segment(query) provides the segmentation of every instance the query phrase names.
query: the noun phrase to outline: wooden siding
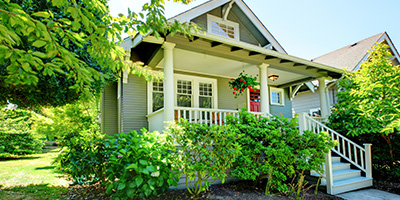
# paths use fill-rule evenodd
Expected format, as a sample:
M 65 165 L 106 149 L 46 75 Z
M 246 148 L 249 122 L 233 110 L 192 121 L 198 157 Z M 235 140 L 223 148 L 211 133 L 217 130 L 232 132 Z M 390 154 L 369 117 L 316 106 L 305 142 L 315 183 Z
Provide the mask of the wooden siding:
M 101 102 L 101 125 L 103 133 L 110 135 L 116 134 L 118 131 L 118 116 L 117 95 L 117 83 L 113 83 L 107 86 L 106 86 L 103 92 Z
M 320 108 L 320 104 L 319 89 L 317 89 L 314 94 L 311 91 L 299 92 L 295 97 L 293 100 L 293 108 L 295 113 L 309 113 L 311 108 L 312 109 Z M 335 102 L 336 102 L 337 96 L 336 95 L 337 91 L 336 87 L 333 87 L 334 90 L 330 89 L 328 94 L 330 107 L 334 106 Z
M 132 130 L 140 131 L 143 127 L 148 129 L 148 125 L 146 116 L 147 114 L 147 83 L 144 78 L 133 75 L 129 75 L 128 79 L 128 83 L 122 85 L 122 111 L 121 115 L 123 123 L 123 132 L 128 132 Z
M 272 105 L 270 105 L 270 113 L 273 115 L 281 116 L 282 115 L 287 118 L 292 118 L 293 115 L 292 110 L 292 101 L 290 101 L 288 93 L 288 89 L 284 89 L 284 106 Z M 270 96 L 269 98 L 271 98 Z
M 255 45 L 259 45 L 259 43 L 251 33 L 243 24 L 239 22 L 238 18 L 232 13 L 234 12 L 230 12 L 228 15 L 227 19 L 230 21 L 235 22 L 239 24 L 239 29 L 240 41 Z M 222 18 L 221 14 L 222 12 L 220 7 L 215 9 L 214 9 L 207 13 L 201 15 L 191 20 L 191 21 L 195 23 L 205 31 L 207 31 L 207 14 L 209 14 L 218 17 Z
M 218 109 L 222 109 L 237 110 L 241 108 L 246 107 L 246 99 L 247 95 L 245 94 L 240 96 L 236 99 L 235 99 L 233 94 L 233 90 L 229 88 L 228 82 L 231 80 L 227 78 L 217 78 L 218 94 Z

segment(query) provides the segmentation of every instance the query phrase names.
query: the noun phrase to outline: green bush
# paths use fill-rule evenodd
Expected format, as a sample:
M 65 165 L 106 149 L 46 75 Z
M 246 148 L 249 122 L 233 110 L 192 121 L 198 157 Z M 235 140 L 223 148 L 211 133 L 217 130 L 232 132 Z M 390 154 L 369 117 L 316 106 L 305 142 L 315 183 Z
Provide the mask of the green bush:
M 297 123 L 296 119 L 289 120 L 283 117 L 274 116 L 269 119 L 264 117 L 258 118 L 242 109 L 238 117 L 229 116 L 227 122 L 233 127 L 237 128 L 239 133 L 244 135 L 239 141 L 242 147 L 242 154 L 238 158 L 231 173 L 232 177 L 249 180 L 258 181 L 266 177 L 269 179 L 266 187 L 266 195 L 273 189 L 282 193 L 291 194 L 295 188 L 298 195 L 304 181 L 304 171 L 311 170 L 323 171 L 322 166 L 326 154 L 330 148 L 334 145 L 326 133 L 317 134 L 307 131 L 301 135 L 296 127 Z M 297 178 L 296 182 L 297 188 L 289 187 L 287 180 Z M 289 188 L 293 189 L 290 192 Z
M 99 133 L 94 133 L 90 134 L 86 133 L 77 133 L 73 132 L 68 134 L 63 138 L 61 142 L 62 146 L 62 150 L 58 156 L 54 161 L 62 171 L 70 175 L 76 184 L 88 184 L 103 180 L 105 175 L 106 165 L 105 149 L 103 135 Z
M 8 133 L 0 132 L 0 158 L 5 158 L 9 157 L 13 155 L 24 155 L 37 153 L 41 151 L 43 146 L 43 142 L 36 138 L 31 135 L 33 134 L 27 133 Z
M 168 132 L 171 137 L 168 137 L 171 143 L 179 146 L 179 150 L 174 153 L 176 158 L 181 158 L 181 160 L 176 160 L 181 168 L 181 170 L 186 176 L 186 186 L 189 192 L 193 195 L 197 195 L 201 192 L 208 189 L 211 183 L 219 179 L 224 182 L 227 175 L 227 169 L 231 168 L 236 158 L 240 153 L 241 147 L 237 141 L 240 136 L 235 129 L 228 125 L 224 126 L 213 125 L 211 126 L 204 124 L 191 123 L 187 121 L 184 121 L 179 124 L 174 124 L 169 128 Z M 193 181 L 193 186 L 189 183 Z
M 175 158 L 171 152 L 177 151 L 174 144 L 166 142 L 165 135 L 157 132 L 149 132 L 142 130 L 143 134 L 139 134 L 135 131 L 117 134 L 106 140 L 107 153 L 109 160 L 107 166 L 106 176 L 108 180 L 107 185 L 107 193 L 112 195 L 114 199 L 126 199 L 136 197 L 141 198 L 159 194 L 168 189 L 171 185 L 176 186 L 179 179 L 179 172 L 176 168 L 177 166 L 170 163 L 176 163 Z

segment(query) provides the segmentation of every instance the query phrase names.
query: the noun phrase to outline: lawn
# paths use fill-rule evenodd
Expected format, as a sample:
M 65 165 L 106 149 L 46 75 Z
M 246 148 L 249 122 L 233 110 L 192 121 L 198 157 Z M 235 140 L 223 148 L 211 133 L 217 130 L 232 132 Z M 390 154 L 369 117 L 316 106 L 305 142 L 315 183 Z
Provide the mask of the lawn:
M 55 149 L 45 149 L 42 154 L 36 154 L 17 159 L 5 160 L 0 161 L 0 199 L 61 199 L 60 195 L 65 192 L 66 192 L 69 184 L 64 175 L 57 170 L 51 164 L 54 159 L 57 155 L 59 148 Z

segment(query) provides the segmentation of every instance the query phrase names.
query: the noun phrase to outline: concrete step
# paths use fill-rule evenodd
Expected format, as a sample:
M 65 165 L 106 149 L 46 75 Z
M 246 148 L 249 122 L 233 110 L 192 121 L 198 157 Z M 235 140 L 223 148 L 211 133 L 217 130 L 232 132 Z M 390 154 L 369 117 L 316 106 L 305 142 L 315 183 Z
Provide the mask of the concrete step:
M 372 186 L 372 178 L 362 177 L 354 177 L 356 178 L 352 178 L 344 180 L 337 181 L 333 181 L 333 185 L 331 193 L 333 195 L 342 193 L 358 189 Z
M 337 163 L 341 162 L 341 158 L 338 156 L 333 156 L 331 157 L 332 163 Z
M 360 177 L 361 177 L 361 170 L 349 169 L 345 169 L 347 170 L 334 171 L 333 174 L 333 181 L 339 181 L 353 178 Z

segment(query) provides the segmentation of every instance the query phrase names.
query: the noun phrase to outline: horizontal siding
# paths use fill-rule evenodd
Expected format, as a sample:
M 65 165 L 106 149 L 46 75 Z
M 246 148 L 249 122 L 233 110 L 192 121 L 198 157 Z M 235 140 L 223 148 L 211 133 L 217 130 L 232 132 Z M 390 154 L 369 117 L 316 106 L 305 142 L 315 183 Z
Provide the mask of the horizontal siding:
M 148 129 L 148 125 L 146 116 L 147 114 L 147 82 L 143 77 L 139 77 L 134 75 L 129 75 L 127 84 L 123 84 L 123 101 L 122 105 L 123 131 L 128 132 L 134 130 L 140 132 L 141 129 L 144 128 Z
M 287 118 L 292 118 L 293 114 L 292 105 L 292 101 L 290 101 L 289 96 L 288 89 L 285 89 L 284 92 L 284 106 L 270 105 L 270 112 L 272 115 L 283 116 Z M 271 98 L 270 96 L 269 98 Z
M 320 104 L 319 89 L 316 89 L 314 93 L 310 91 L 300 92 L 297 94 L 293 100 L 293 108 L 295 113 L 309 113 L 311 108 L 312 109 L 320 108 Z M 332 87 L 332 89 L 329 89 L 328 95 L 330 107 L 334 106 L 335 103 L 337 99 L 336 95 L 337 91 L 336 87 Z
M 118 115 L 117 94 L 117 83 L 113 83 L 107 86 L 106 86 L 102 95 L 101 115 L 102 119 L 102 129 L 103 133 L 110 135 L 116 134 L 118 131 Z
M 237 110 L 241 108 L 246 108 L 246 99 L 247 95 L 246 94 L 239 96 L 236 100 L 234 97 L 232 89 L 229 88 L 229 84 L 230 79 L 226 78 L 217 78 L 218 94 L 218 109 L 222 109 Z

